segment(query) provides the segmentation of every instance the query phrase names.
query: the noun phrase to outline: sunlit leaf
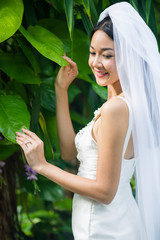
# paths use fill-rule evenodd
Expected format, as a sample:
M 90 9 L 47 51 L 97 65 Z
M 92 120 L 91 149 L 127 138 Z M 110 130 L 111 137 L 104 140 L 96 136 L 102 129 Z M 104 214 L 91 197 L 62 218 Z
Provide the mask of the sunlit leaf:
M 64 53 L 62 45 L 64 45 L 63 44 L 59 38 L 51 32 L 44 28 L 40 26 L 36 25 L 37 26 L 30 26 L 27 31 L 21 26 L 19 30 L 30 43 L 44 56 L 49 59 L 57 63 L 62 66 L 66 66 L 68 63 L 62 57 Z
M 24 7 L 23 6 L 23 1 L 21 0 L 1 0 L 0 3 L 0 42 L 2 42 L 4 41 L 13 35 L 18 29 L 21 24 L 22 20 Z
M 21 131 L 21 128 L 24 127 L 29 128 L 30 124 L 30 115 L 28 111 L 25 103 L 20 96 L 16 95 L 2 95 L 4 96 L 0 96 L 0 131 L 3 135 L 5 137 L 9 140 L 15 143 L 16 143 L 16 139 L 15 139 L 17 130 L 18 131 Z

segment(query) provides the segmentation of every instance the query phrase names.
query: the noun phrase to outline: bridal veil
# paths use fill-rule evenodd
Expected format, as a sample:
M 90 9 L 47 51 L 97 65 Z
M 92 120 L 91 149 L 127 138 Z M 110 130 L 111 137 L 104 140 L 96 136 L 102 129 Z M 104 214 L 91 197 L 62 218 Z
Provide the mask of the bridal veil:
M 144 224 L 144 231 L 142 235 L 142 240 L 160 240 L 160 56 L 156 39 L 153 33 L 135 9 L 128 2 L 120 2 L 109 7 L 102 12 L 99 19 L 99 22 L 109 15 L 113 24 L 113 33 L 116 61 L 116 63 L 120 82 L 125 96 L 132 106 L 133 116 L 133 122 L 132 131 L 134 147 L 134 152 L 136 160 L 136 197 L 140 212 L 142 221 Z

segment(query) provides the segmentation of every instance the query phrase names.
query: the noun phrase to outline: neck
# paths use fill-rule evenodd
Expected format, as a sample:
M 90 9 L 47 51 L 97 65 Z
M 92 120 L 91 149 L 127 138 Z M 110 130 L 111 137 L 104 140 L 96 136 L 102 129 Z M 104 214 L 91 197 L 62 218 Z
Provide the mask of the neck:
M 122 89 L 119 81 L 116 82 L 112 85 L 108 85 L 108 100 L 113 97 L 116 96 L 120 95 L 121 93 L 122 95 Z

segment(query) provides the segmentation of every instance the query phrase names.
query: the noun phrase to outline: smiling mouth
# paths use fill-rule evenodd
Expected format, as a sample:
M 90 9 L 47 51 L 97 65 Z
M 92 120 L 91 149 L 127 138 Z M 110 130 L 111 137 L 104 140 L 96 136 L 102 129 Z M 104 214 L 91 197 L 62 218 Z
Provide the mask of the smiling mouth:
M 108 72 L 103 73 L 101 72 L 95 71 L 95 75 L 99 78 L 103 78 L 105 76 L 109 75 Z

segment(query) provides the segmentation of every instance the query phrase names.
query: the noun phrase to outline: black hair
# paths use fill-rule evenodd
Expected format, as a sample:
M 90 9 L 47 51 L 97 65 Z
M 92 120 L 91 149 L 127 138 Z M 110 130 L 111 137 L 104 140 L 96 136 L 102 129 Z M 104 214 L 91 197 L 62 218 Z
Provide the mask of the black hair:
M 92 29 L 90 36 L 90 38 L 91 40 L 94 34 L 97 30 L 101 30 L 107 34 L 112 40 L 114 40 L 113 37 L 113 25 L 110 17 L 109 16 L 105 17 L 101 22 L 97 22 L 99 23 Z

